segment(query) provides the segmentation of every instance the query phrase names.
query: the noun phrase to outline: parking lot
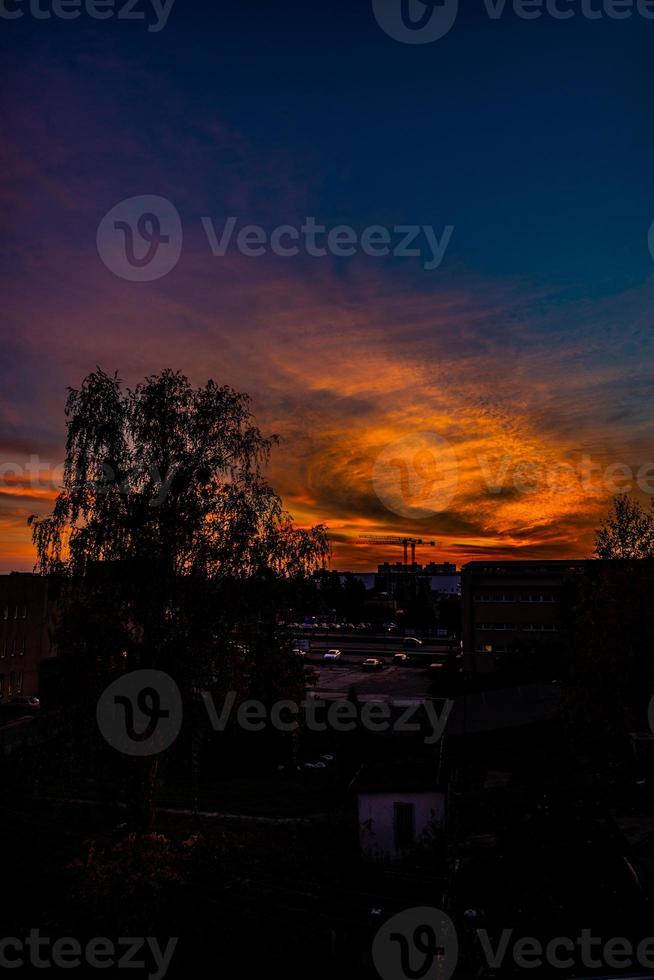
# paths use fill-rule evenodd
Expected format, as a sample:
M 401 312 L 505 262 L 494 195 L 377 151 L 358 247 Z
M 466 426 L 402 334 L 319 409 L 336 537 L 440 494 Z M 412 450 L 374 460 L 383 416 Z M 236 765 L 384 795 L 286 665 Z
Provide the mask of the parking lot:
M 381 700 L 409 698 L 422 699 L 429 696 L 432 679 L 424 668 L 386 666 L 380 671 L 363 671 L 360 664 L 342 665 L 333 665 L 316 667 L 318 678 L 313 689 L 318 696 L 329 698 L 346 697 L 352 686 L 356 688 L 357 697 L 361 699 L 372 697 Z

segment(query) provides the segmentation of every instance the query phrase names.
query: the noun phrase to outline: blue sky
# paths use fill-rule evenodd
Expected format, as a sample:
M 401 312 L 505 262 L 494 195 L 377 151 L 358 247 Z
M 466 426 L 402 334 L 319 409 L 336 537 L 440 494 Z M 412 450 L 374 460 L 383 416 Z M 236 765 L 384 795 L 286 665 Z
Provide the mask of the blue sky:
M 380 508 L 370 471 L 383 440 L 435 425 L 466 458 L 478 448 L 470 438 L 481 417 L 487 444 L 504 447 L 507 431 L 523 453 L 567 460 L 583 451 L 635 467 L 650 459 L 652 258 L 647 233 L 654 218 L 653 19 L 585 19 L 579 14 L 570 20 L 522 20 L 507 9 L 500 19 L 490 20 L 482 3 L 467 3 L 445 37 L 425 45 L 401 44 L 382 31 L 369 3 L 230 2 L 198 4 L 176 0 L 164 30 L 149 33 L 145 21 L 34 19 L 0 20 L 5 127 L 2 202 L 7 228 L 5 358 L 0 366 L 1 458 L 10 463 L 36 450 L 54 461 L 62 451 L 64 390 L 99 363 L 131 380 L 171 364 L 200 382 L 209 374 L 253 393 L 261 422 L 286 436 L 272 474 L 291 509 L 303 522 L 326 518 L 345 545 L 359 528 L 414 530 L 443 539 L 452 553 L 584 553 L 609 491 L 568 497 L 558 508 L 549 496 L 521 507 L 487 506 L 487 494 L 469 472 L 461 499 L 426 526 Z M 429 273 L 419 260 L 400 257 L 211 259 L 199 220 L 207 215 L 220 224 L 228 216 L 267 227 L 301 224 L 309 214 L 328 227 L 411 224 L 455 227 L 443 263 Z M 125 282 L 101 266 L 94 241 L 99 221 L 117 201 L 153 193 L 174 202 L 184 225 L 184 250 L 177 269 L 155 283 Z M 9 561 L 28 561 L 24 514 L 49 502 L 25 500 L 25 487 L 1 497 Z

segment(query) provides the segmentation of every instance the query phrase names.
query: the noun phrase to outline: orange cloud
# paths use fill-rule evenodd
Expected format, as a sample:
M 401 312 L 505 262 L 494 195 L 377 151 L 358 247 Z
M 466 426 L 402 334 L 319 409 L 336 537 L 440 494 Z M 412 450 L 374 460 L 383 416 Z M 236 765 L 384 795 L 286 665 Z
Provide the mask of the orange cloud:
M 649 457 L 649 420 L 642 415 L 643 392 L 649 384 L 649 360 L 639 355 L 643 312 L 651 296 L 651 284 L 609 302 L 568 307 L 562 324 L 554 297 L 526 295 L 525 289 L 470 281 L 455 288 L 444 279 L 409 283 L 385 278 L 353 261 L 346 276 L 321 263 L 296 266 L 280 258 L 251 259 L 230 255 L 216 264 L 199 237 L 191 236 L 179 269 L 153 284 L 127 284 L 114 278 L 92 254 L 63 256 L 76 265 L 76 289 L 49 306 L 47 289 L 14 299 L 10 312 L 22 328 L 13 361 L 31 382 L 25 396 L 17 384 L 0 406 L 8 437 L 0 461 L 5 463 L 46 444 L 53 465 L 63 457 L 65 385 L 76 384 L 98 362 L 109 371 L 117 367 L 128 383 L 168 366 L 182 369 L 198 384 L 210 376 L 253 394 L 253 409 L 262 428 L 283 438 L 271 461 L 270 479 L 299 523 L 327 522 L 333 534 L 335 567 L 369 567 L 393 555 L 392 550 L 358 542 L 360 533 L 405 534 L 439 540 L 436 556 L 459 561 L 484 555 L 557 557 L 589 554 L 592 549 L 592 533 L 614 490 L 602 473 L 612 463 L 628 464 L 634 473 Z M 3 516 L 1 568 L 32 566 L 33 553 L 23 514 L 48 511 L 53 495 L 16 480 L 0 487 L 0 512 Z M 428 432 L 456 459 L 456 484 L 444 508 L 435 507 L 424 487 L 441 479 L 442 454 L 422 446 L 419 466 L 405 442 Z M 379 458 L 394 445 L 396 478 L 406 482 L 398 491 L 379 477 Z M 633 357 L 611 356 L 618 333 L 620 350 L 633 346 Z M 587 480 L 583 468 L 586 457 L 599 471 Z M 393 501 L 401 490 L 406 504 L 399 512 Z M 533 315 L 548 302 L 553 309 Z

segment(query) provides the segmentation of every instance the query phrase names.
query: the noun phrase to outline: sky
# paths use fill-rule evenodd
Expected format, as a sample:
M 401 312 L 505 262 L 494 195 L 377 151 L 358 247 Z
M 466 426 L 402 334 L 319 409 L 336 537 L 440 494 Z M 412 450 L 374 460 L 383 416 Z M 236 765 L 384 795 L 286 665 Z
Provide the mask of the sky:
M 647 504 L 654 492 L 654 445 L 652 439 L 654 223 L 654 23 L 635 8 L 623 20 L 609 16 L 610 0 L 585 0 L 599 15 L 584 16 L 581 0 L 560 2 L 574 17 L 523 19 L 512 7 L 468 0 L 446 34 L 426 43 L 405 43 L 384 29 L 401 0 L 314 3 L 175 0 L 163 25 L 151 0 L 136 0 L 127 19 L 124 0 L 107 0 L 101 21 L 83 0 L 76 19 L 44 16 L 58 0 L 6 0 L 0 17 L 2 127 L 0 201 L 3 216 L 2 315 L 0 354 L 0 572 L 31 569 L 35 559 L 26 517 L 51 509 L 65 447 L 65 393 L 98 365 L 131 383 L 171 366 L 199 385 L 210 378 L 249 393 L 260 429 L 280 436 L 267 475 L 299 525 L 328 524 L 336 568 L 366 569 L 401 556 L 401 548 L 359 539 L 363 534 L 418 537 L 438 544 L 418 551 L 418 560 L 581 557 L 592 553 L 594 532 L 618 490 L 634 492 Z M 312 245 L 303 229 L 308 221 L 325 228 Z M 339 244 L 326 246 L 327 231 L 346 225 Z M 238 234 L 248 225 L 261 228 L 239 248 Z M 427 10 L 419 0 L 409 0 L 415 17 Z

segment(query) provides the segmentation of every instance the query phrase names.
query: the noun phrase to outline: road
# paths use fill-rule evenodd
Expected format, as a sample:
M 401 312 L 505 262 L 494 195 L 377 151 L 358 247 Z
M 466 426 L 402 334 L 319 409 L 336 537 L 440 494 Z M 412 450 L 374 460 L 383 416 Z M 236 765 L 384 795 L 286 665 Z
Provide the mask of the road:
M 403 638 L 391 634 L 347 633 L 336 631 L 329 633 L 321 631 L 297 630 L 292 633 L 295 641 L 308 641 L 310 657 L 321 656 L 330 648 L 340 649 L 347 660 L 375 656 L 388 660 L 396 653 L 400 652 L 438 660 L 456 652 L 458 648 L 458 641 L 445 639 L 439 640 L 433 638 L 425 641 L 419 646 L 404 648 Z

